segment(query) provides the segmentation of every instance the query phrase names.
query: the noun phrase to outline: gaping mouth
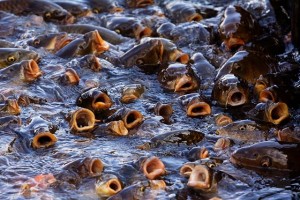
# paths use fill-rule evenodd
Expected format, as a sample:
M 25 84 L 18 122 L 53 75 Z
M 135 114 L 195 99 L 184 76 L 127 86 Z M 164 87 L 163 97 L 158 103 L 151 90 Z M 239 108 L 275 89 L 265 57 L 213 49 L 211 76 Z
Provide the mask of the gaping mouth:
M 190 175 L 189 180 L 187 184 L 190 187 L 192 187 L 196 189 L 209 189 L 211 186 L 212 175 L 206 167 L 202 165 L 196 165 L 192 171 L 192 172 Z
M 74 69 L 70 68 L 69 68 L 67 69 L 66 70 L 65 74 L 66 82 L 67 80 L 68 84 L 73 85 L 78 85 L 80 80 L 80 79 L 77 73 Z
M 144 7 L 154 4 L 154 1 L 152 0 L 137 0 L 136 2 L 136 6 L 134 6 L 140 8 Z
M 108 180 L 108 181 L 100 183 L 96 183 L 96 191 L 99 196 L 104 197 L 109 197 L 114 195 L 120 191 L 122 190 L 122 185 L 118 178 L 112 178 Z
M 178 79 L 175 85 L 174 91 L 177 92 L 187 92 L 195 90 L 198 86 L 197 82 L 193 80 L 190 76 L 184 75 Z
M 56 37 L 54 51 L 57 51 L 61 49 L 72 41 L 72 39 L 68 38 L 68 34 L 66 33 L 64 33 Z
M 261 102 L 265 102 L 270 101 L 275 102 L 275 97 L 272 92 L 267 89 L 262 90 L 259 94 L 259 101 Z
M 109 44 L 105 41 L 104 41 L 97 30 L 96 30 L 94 31 L 93 32 L 93 33 L 91 37 L 92 39 L 92 51 L 96 50 L 96 53 L 101 53 L 108 50 L 109 48 Z
M 152 180 L 157 178 L 165 174 L 165 167 L 161 160 L 157 157 L 154 157 L 154 156 L 145 160 L 142 165 L 142 169 L 144 174 L 148 179 Z
M 125 116 L 123 120 L 124 124 L 127 129 L 130 129 L 135 127 L 142 122 L 143 118 L 142 114 L 138 111 L 134 110 L 132 110 L 128 112 Z
M 231 118 L 229 116 L 222 114 L 220 114 L 216 116 L 215 121 L 216 125 L 219 126 L 224 126 L 228 124 L 233 122 Z
M 226 105 L 235 106 L 237 106 L 245 104 L 247 100 L 246 96 L 243 91 L 240 90 L 236 88 L 237 89 L 233 89 L 228 93 Z
M 185 177 L 190 177 L 191 174 L 193 169 L 194 169 L 195 165 L 196 164 L 193 164 L 187 163 L 183 165 L 180 169 L 180 175 L 184 176 Z
M 279 102 L 271 105 L 270 106 L 266 112 L 267 112 L 267 117 L 270 122 L 274 124 L 279 124 L 284 120 L 289 117 L 289 112 L 288 107 L 285 103 Z
M 167 122 L 173 113 L 173 109 L 171 105 L 169 104 L 164 104 L 158 103 L 160 104 L 157 104 L 154 110 L 155 114 L 163 117 L 165 121 L 166 120 L 167 120 Z
M 50 146 L 53 146 L 57 141 L 57 139 L 55 135 L 49 132 L 41 132 L 43 133 L 39 133 L 33 138 L 32 143 L 32 147 L 36 149 L 41 148 L 46 148 Z
M 112 130 L 112 133 L 116 135 L 123 136 L 128 134 L 128 131 L 126 127 L 125 126 L 124 122 L 121 120 L 117 121 L 113 121 L 109 123 L 108 128 L 111 132 Z
M 211 114 L 211 109 L 210 105 L 205 102 L 195 102 L 188 106 L 187 111 L 187 115 L 191 117 L 196 117 L 205 116 Z
M 79 109 L 73 113 L 70 121 L 70 125 L 71 131 L 76 132 L 80 132 L 92 130 L 94 128 L 95 120 L 95 116 L 93 112 L 87 109 L 83 108 L 82 108 L 80 109 Z
M 93 176 L 94 175 L 98 175 L 102 173 L 104 166 L 103 162 L 100 159 L 96 158 L 92 158 L 89 163 L 89 174 Z
M 173 53 L 171 60 L 174 61 L 179 62 L 185 64 L 187 64 L 189 60 L 189 55 L 185 53 L 184 53 L 181 51 L 176 49 Z
M 198 13 L 194 13 L 188 17 L 187 20 L 187 21 L 191 22 L 192 21 L 199 21 L 203 19 L 202 15 L 201 15 Z
M 96 110 L 104 110 L 108 109 L 112 106 L 112 102 L 109 96 L 106 94 L 102 92 L 103 93 L 101 93 L 95 97 L 94 98 L 92 104 L 93 109 Z
M 28 81 L 29 82 L 33 81 L 40 77 L 42 74 L 38 65 L 34 60 L 29 60 L 28 62 L 27 60 L 25 64 L 24 62 L 23 72 L 23 76 L 22 74 L 24 81 Z

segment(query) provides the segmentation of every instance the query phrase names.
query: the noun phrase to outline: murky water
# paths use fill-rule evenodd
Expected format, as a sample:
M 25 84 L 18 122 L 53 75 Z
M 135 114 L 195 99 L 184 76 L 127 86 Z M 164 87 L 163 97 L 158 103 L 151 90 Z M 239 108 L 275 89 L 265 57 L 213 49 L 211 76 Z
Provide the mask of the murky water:
M 228 150 L 214 153 L 213 146 L 216 141 L 214 115 L 221 112 L 232 113 L 234 119 L 239 118 L 239 114 L 229 109 L 222 108 L 213 104 L 211 115 L 201 118 L 188 118 L 184 109 L 181 105 L 179 99 L 181 95 L 163 89 L 157 78 L 157 74 L 147 74 L 137 67 L 125 68 L 112 64 L 106 60 L 104 56 L 100 56 L 100 62 L 103 68 L 98 72 L 94 72 L 90 69 L 78 68 L 80 79 L 79 85 L 73 86 L 63 85 L 59 80 L 69 62 L 77 63 L 77 59 L 62 59 L 42 49 L 37 49 L 27 46 L 26 40 L 40 34 L 57 31 L 55 24 L 46 23 L 38 16 L 17 16 L 0 12 L 0 38 L 13 42 L 18 46 L 38 52 L 42 58 L 39 65 L 43 73 L 42 77 L 32 83 L 25 83 L 15 80 L 1 81 L 0 86 L 0 92 L 7 97 L 17 97 L 21 94 L 25 94 L 48 100 L 42 104 L 31 104 L 26 107 L 21 107 L 22 111 L 18 116 L 22 121 L 22 127 L 15 125 L 10 129 L 1 126 L 0 157 L 0 199 L 21 199 L 26 198 L 20 193 L 22 185 L 29 179 L 39 174 L 60 173 L 65 165 L 77 159 L 88 157 L 98 157 L 105 163 L 105 169 L 103 173 L 113 172 L 118 173 L 125 171 L 124 166 L 138 160 L 141 156 L 158 156 L 166 166 L 167 174 L 163 178 L 167 185 L 166 191 L 160 191 L 155 199 L 206 199 L 214 197 L 219 197 L 223 199 L 300 199 L 300 177 L 292 177 L 270 174 L 259 174 L 253 171 L 234 167 L 229 161 L 229 155 L 239 146 L 234 146 Z M 128 136 L 120 137 L 107 135 L 91 137 L 84 137 L 71 133 L 66 115 L 76 109 L 76 99 L 88 85 L 98 86 L 106 89 L 113 102 L 112 110 L 125 106 L 139 111 L 144 115 L 144 121 L 140 126 L 131 131 Z M 185 155 L 191 149 L 197 146 L 206 146 L 215 156 L 223 158 L 224 162 L 214 169 L 221 173 L 222 179 L 218 182 L 216 191 L 208 193 L 191 189 L 186 186 L 187 180 L 179 175 L 179 168 L 188 161 Z M 55 134 L 58 139 L 57 143 L 52 147 L 34 150 L 26 145 L 26 140 L 19 141 L 18 136 L 15 132 L 27 126 L 32 118 L 39 116 L 59 127 Z M 78 186 L 52 187 L 31 193 L 30 198 L 35 199 L 99 199 L 95 191 L 95 177 L 83 179 Z M 180 144 L 166 144 L 150 150 L 141 150 L 137 148 L 155 136 L 169 131 L 187 129 L 197 130 L 207 135 L 207 139 L 199 143 L 190 145 Z M 201 1 L 201 3 L 212 6 L 221 13 L 228 4 L 239 3 L 250 9 L 259 12 L 259 8 L 267 6 L 267 1 L 245 1 L 241 2 L 228 0 L 224 1 Z M 120 101 L 122 88 L 130 84 L 141 84 L 146 88 L 141 98 L 132 103 L 124 105 Z M 172 105 L 174 111 L 169 125 L 162 122 L 162 117 L 156 116 L 150 108 L 158 102 L 168 103 Z M 209 43 L 197 44 L 196 39 L 194 43 L 178 43 L 183 51 L 192 55 Z M 77 23 L 87 23 L 100 26 L 103 13 L 90 17 L 80 18 Z M 125 52 L 135 44 L 135 40 L 130 40 L 118 48 Z M 204 20 L 203 24 L 211 25 L 219 20 L 220 14 L 218 16 Z M 204 90 L 200 91 L 205 95 L 210 98 L 211 86 Z M 295 120 L 299 119 L 299 111 L 292 110 L 291 116 L 295 116 Z M 132 179 L 142 179 L 138 172 Z M 15 145 L 11 146 L 11 142 L 17 137 Z M 149 17 L 141 15 L 137 18 Z M 267 9 L 262 13 L 268 13 Z

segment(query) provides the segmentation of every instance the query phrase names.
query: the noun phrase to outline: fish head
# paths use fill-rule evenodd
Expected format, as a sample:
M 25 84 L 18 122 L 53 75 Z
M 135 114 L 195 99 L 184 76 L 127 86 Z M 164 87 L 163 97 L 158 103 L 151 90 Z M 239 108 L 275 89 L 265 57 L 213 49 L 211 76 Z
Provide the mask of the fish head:
M 36 48 L 40 48 L 42 47 L 46 49 L 47 50 L 52 50 L 56 51 L 60 49 L 70 42 L 70 39 L 68 38 L 68 34 L 64 32 L 60 32 L 62 33 L 53 33 L 42 35 L 36 36 L 36 37 L 32 39 L 27 41 L 27 44 Z
M 23 61 L 21 63 L 21 77 L 24 81 L 29 82 L 33 81 L 40 77 L 42 74 L 38 65 L 33 59 L 29 60 Z
M 101 197 L 109 197 L 114 195 L 120 191 L 121 191 L 123 186 L 122 185 L 121 181 L 118 178 L 118 177 L 112 174 L 104 174 L 100 177 L 99 177 L 95 184 L 96 193 Z
M 85 41 L 83 44 L 79 46 L 79 52 L 78 54 L 82 55 L 91 54 L 95 54 L 93 53 L 99 54 L 109 49 L 109 44 L 105 41 L 102 38 L 97 30 L 86 33 L 83 37 L 84 41 Z
M 231 154 L 230 161 L 234 164 L 244 167 L 248 168 L 265 169 L 271 169 L 286 170 L 288 167 L 288 162 L 287 155 L 280 151 L 280 144 L 276 142 L 271 141 L 267 141 L 265 142 L 257 143 L 253 145 L 241 148 L 237 150 Z
M 261 129 L 259 126 L 255 121 L 249 120 L 239 120 L 226 125 L 218 129 L 217 129 L 216 133 L 222 136 L 229 136 L 235 134 L 244 134 L 253 135 L 253 133 L 257 131 L 261 131 Z

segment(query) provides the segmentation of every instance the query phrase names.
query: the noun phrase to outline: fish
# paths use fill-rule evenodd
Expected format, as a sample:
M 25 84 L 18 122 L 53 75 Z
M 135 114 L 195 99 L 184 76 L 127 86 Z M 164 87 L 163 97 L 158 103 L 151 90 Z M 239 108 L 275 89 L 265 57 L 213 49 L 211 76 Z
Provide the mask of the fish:
M 118 1 L 110 0 L 84 0 L 83 2 L 90 6 L 92 9 L 93 13 L 97 14 L 106 12 L 115 13 L 123 12 L 124 9 L 120 6 L 118 5 Z
M 94 129 L 96 119 L 94 113 L 88 109 L 84 108 L 80 108 L 70 113 L 70 116 L 68 116 L 68 117 L 70 129 L 71 132 L 76 133 L 84 132 L 88 132 Z
M 253 15 L 239 6 L 233 6 L 231 5 L 226 8 L 225 12 L 218 29 L 221 38 L 228 49 L 232 49 L 244 45 L 252 39 L 260 34 L 261 30 L 261 28 Z
M 238 149 L 231 154 L 230 160 L 233 164 L 247 168 L 261 170 L 286 171 L 299 173 L 300 167 L 300 163 L 297 158 L 300 152 L 300 148 L 299 144 L 290 144 L 280 143 L 276 141 L 264 141 L 266 142 L 261 142 L 248 146 Z
M 267 101 L 266 103 L 259 103 L 252 109 L 245 114 L 250 118 L 264 122 L 268 122 L 276 125 L 279 124 L 280 124 L 285 120 L 287 120 L 290 116 L 289 109 L 287 104 L 283 102 L 277 102 L 275 103 L 271 101 Z
M 186 108 L 186 112 L 187 116 L 192 117 L 201 117 L 206 116 L 211 114 L 211 107 L 209 102 L 207 98 L 197 93 L 192 93 L 190 94 L 184 95 L 179 98 L 182 105 Z
M 268 102 L 266 101 L 278 102 L 279 96 L 278 97 L 280 88 L 276 85 L 272 85 L 272 86 L 266 88 L 259 93 L 258 101 L 259 100 L 261 102 Z
M 20 94 L 20 95 L 17 100 L 18 104 L 21 106 L 25 107 L 30 105 L 31 104 L 43 104 L 47 103 L 47 100 L 43 98 L 35 97 L 37 96 L 32 96 L 25 94 Z
M 7 127 L 14 126 L 12 127 L 16 126 L 20 126 L 22 125 L 22 121 L 20 117 L 16 116 L 3 116 L 5 117 L 0 117 L 0 126 L 1 130 L 3 130 Z
M 270 133 L 269 135 L 268 129 L 258 124 L 254 121 L 250 120 L 238 120 L 217 129 L 216 132 L 219 135 L 223 137 L 228 137 L 232 139 L 248 143 L 249 142 L 255 142 L 264 141 L 269 139 L 273 137 Z
M 33 136 L 31 140 L 31 144 L 32 148 L 36 149 L 43 148 L 47 148 L 53 146 L 58 140 L 56 136 L 54 135 L 56 131 L 58 128 L 52 124 L 41 117 L 39 116 L 35 116 L 37 117 L 32 118 L 29 124 L 25 129 L 29 130 Z
M 121 191 L 123 187 L 122 183 L 116 175 L 110 174 L 104 174 L 100 176 L 102 177 L 97 178 L 97 180 L 95 184 L 95 189 L 98 196 L 102 197 L 106 197 L 106 198 L 114 195 Z
M 153 0 L 126 0 L 126 5 L 130 8 L 143 8 L 154 4 L 156 2 Z
M 233 74 L 227 74 L 218 79 L 213 88 L 212 93 L 212 99 L 217 101 L 218 104 L 225 107 L 230 106 L 239 106 L 245 104 L 249 101 L 249 91 L 248 86 L 244 81 L 240 80 Z
M 67 59 L 68 58 L 81 56 L 89 54 L 100 54 L 109 49 L 109 44 L 105 41 L 102 38 L 97 30 L 93 31 L 92 31 L 85 34 L 81 37 L 72 41 L 58 51 L 57 51 L 55 55 L 59 56 L 59 57 Z
M 38 61 L 40 58 L 39 54 L 34 51 L 22 49 L 20 48 L 0 48 L 0 69 L 3 68 L 4 68 L 15 63 L 21 62 L 23 60 L 28 60 L 33 59 L 34 61 Z
M 173 113 L 173 108 L 171 104 L 168 104 L 159 102 L 155 104 L 153 110 L 155 115 L 162 116 L 165 123 L 170 123 L 170 119 Z
M 61 1 L 52 1 L 56 4 L 60 6 L 64 9 L 66 10 L 75 17 L 77 18 L 80 17 L 90 16 L 92 13 L 91 9 L 89 7 L 82 3 L 76 2 L 69 2 L 63 1 L 59 0 Z
M 282 129 L 283 130 L 276 130 L 277 136 L 278 141 L 282 142 L 293 143 L 300 143 L 300 126 L 298 125 L 294 126 L 290 126 Z
M 34 14 L 40 16 L 42 16 L 46 22 L 62 23 L 64 24 L 69 23 L 73 23 L 74 21 L 74 17 L 68 12 L 64 9 L 58 5 L 52 2 L 44 0 L 4 0 L 0 2 L 0 10 L 12 13 L 17 15 L 21 15 Z
M 166 5 L 166 9 L 169 16 L 175 23 L 189 22 L 192 21 L 199 21 L 203 19 L 203 17 L 200 12 L 200 10 L 196 8 L 193 3 L 182 1 L 173 1 L 175 2 L 171 2 Z
M 96 127 L 94 131 L 93 129 L 93 135 L 102 137 L 106 135 L 123 136 L 124 136 L 128 135 L 129 131 L 128 130 L 125 126 L 124 122 L 121 120 L 115 120 L 117 121 L 113 121 L 103 124 L 100 125 Z
M 150 142 L 145 143 L 137 148 L 144 149 L 157 148 L 163 145 L 166 145 L 171 143 L 180 144 L 184 144 L 189 145 L 196 144 L 200 142 L 204 139 L 205 135 L 201 132 L 194 130 L 176 130 L 174 131 L 166 132 L 153 137 L 154 138 L 151 138 Z
M 141 124 L 144 118 L 142 114 L 137 110 L 132 109 L 124 107 L 119 109 L 105 120 L 105 122 L 120 120 L 122 120 L 123 121 L 126 128 L 128 129 L 132 129 L 136 127 Z
M 208 158 L 210 156 L 209 153 L 208 149 L 204 147 L 194 147 L 188 152 L 187 152 L 186 156 L 188 160 L 192 162 L 198 160 Z
M 152 31 L 149 27 L 142 25 L 142 24 L 138 19 L 133 17 L 117 16 L 109 16 L 105 18 L 105 27 L 118 33 L 119 33 L 124 36 L 134 38 L 139 41 L 142 37 L 146 37 L 151 36 L 152 32 Z
M 226 114 L 222 113 L 218 113 L 220 114 L 216 114 L 215 117 L 215 124 L 218 126 L 224 126 L 233 122 L 232 118 Z
M 152 199 L 156 197 L 157 197 L 155 191 L 165 190 L 166 186 L 166 183 L 162 180 L 151 180 L 147 181 L 141 181 L 127 187 L 126 187 L 121 191 L 115 195 L 108 198 L 107 200 L 113 200 L 132 199 Z
M 42 48 L 46 49 L 46 50 L 54 53 L 62 48 L 72 41 L 73 40 L 69 38 L 67 33 L 63 32 L 59 32 L 61 33 L 51 33 L 47 34 L 39 35 L 27 41 L 27 44 L 36 48 Z
M 128 40 L 127 39 L 127 38 L 113 31 L 101 26 L 97 26 L 88 24 L 71 24 L 69 25 L 59 25 L 57 26 L 58 30 L 69 33 L 72 33 L 85 34 L 92 31 L 97 30 L 103 39 L 104 40 L 110 43 L 115 45 L 120 44 Z
M 8 116 L 9 115 L 18 115 L 20 114 L 22 110 L 19 105 L 16 99 L 7 99 L 3 101 L 0 104 L 0 117 Z
M 133 102 L 140 98 L 141 96 L 145 91 L 145 87 L 143 85 L 139 84 L 133 84 L 129 85 L 126 85 L 122 90 L 122 92 L 120 100 L 123 103 L 128 104 Z
M 155 156 L 150 156 L 152 157 L 144 158 L 143 157 L 138 160 L 139 169 L 141 170 L 146 178 L 150 180 L 155 180 L 159 178 L 164 175 L 165 175 L 166 171 L 164 163 L 161 160 L 161 159 Z
M 83 68 L 87 68 L 90 69 L 95 72 L 99 72 L 102 68 L 102 66 L 98 58 L 93 54 L 89 54 L 89 55 L 84 56 L 79 59 L 79 66 Z
M 190 65 L 183 64 L 179 63 L 175 63 L 168 65 L 168 67 L 164 69 L 161 70 L 158 75 L 158 79 L 161 84 L 161 86 L 165 89 L 175 92 L 182 93 L 190 93 L 199 89 L 200 83 L 200 81 L 193 70 Z
M 109 109 L 112 105 L 112 101 L 108 94 L 106 90 L 102 90 L 97 88 L 92 88 L 85 91 L 78 97 L 76 101 L 76 105 L 80 107 L 86 108 L 94 112 L 105 110 Z
M 38 65 L 34 60 L 25 60 L 19 63 L 16 63 L 0 70 L 0 80 L 3 81 L 14 81 L 18 82 L 21 81 L 30 83 L 38 79 L 42 74 Z
M 213 81 L 215 77 L 215 67 L 209 63 L 202 53 L 195 53 L 191 58 L 192 63 L 192 67 L 197 75 L 201 80 L 201 84 L 202 86 L 205 82 L 207 85 L 206 87 L 209 87 Z
M 226 74 L 233 74 L 243 80 L 247 81 L 247 83 L 251 84 L 255 84 L 257 79 L 262 75 L 263 76 L 269 73 L 274 73 L 278 71 L 275 61 L 269 56 L 268 55 L 264 55 L 262 56 L 257 53 L 246 51 L 239 51 L 236 53 L 222 65 L 217 74 L 215 78 L 216 81 Z

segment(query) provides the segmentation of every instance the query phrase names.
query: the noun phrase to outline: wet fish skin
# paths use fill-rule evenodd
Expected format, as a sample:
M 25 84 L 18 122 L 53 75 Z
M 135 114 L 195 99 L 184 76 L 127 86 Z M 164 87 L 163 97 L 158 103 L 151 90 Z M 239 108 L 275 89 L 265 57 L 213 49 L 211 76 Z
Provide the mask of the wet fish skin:
M 72 33 L 84 34 L 91 31 L 97 30 L 103 39 L 108 42 L 115 45 L 126 41 L 126 38 L 117 33 L 116 32 L 100 26 L 96 26 L 88 24 L 73 24 L 71 25 L 58 25 L 57 28 L 61 31 L 65 32 Z
M 254 144 L 253 145 L 241 148 L 232 153 L 230 160 L 232 163 L 243 167 L 248 168 L 262 170 L 271 170 L 288 171 L 295 172 L 299 173 L 300 168 L 300 164 L 299 159 L 297 159 L 300 152 L 300 148 L 299 144 L 291 144 L 281 143 L 274 141 L 267 141 Z
M 74 40 L 65 46 L 63 48 L 56 52 L 56 55 L 65 59 L 77 56 L 81 56 L 89 54 L 100 54 L 109 49 L 109 44 L 102 39 L 97 30 L 86 33 L 83 36 L 79 38 Z
M 244 81 L 240 80 L 235 76 L 232 74 L 227 74 L 225 75 L 219 79 L 218 79 L 213 88 L 212 93 L 212 99 L 216 100 L 218 104 L 225 107 L 230 106 L 239 106 L 244 104 L 248 102 L 249 91 L 248 86 Z
M 267 129 L 258 124 L 254 121 L 250 120 L 239 120 L 231 123 L 218 129 L 216 131 L 219 135 L 224 137 L 228 137 L 235 140 L 242 141 L 247 143 L 250 142 L 255 142 L 264 141 L 269 139 L 272 138 Z
M 4 68 L 15 63 L 21 62 L 23 60 L 28 60 L 32 59 L 36 61 L 39 60 L 39 54 L 33 51 L 19 48 L 0 48 L 0 69 L 3 68 Z
M 34 14 L 43 17 L 45 21 L 55 22 L 62 23 L 72 23 L 73 21 L 72 15 L 65 10 L 61 7 L 56 4 L 49 1 L 39 0 L 5 0 L 0 2 L 0 10 L 13 13 L 17 15 L 21 15 Z
M 265 75 L 269 73 L 273 73 L 277 71 L 276 67 L 276 63 L 270 56 L 266 55 L 261 56 L 256 53 L 248 51 L 239 51 L 236 53 L 222 65 L 217 74 L 215 79 L 218 80 L 218 79 L 226 74 L 230 73 L 246 81 L 251 84 L 255 84 L 256 80 L 261 76 L 259 75 Z
M 75 17 L 82 17 L 87 16 L 91 14 L 91 10 L 85 5 L 78 2 L 74 2 L 58 1 L 54 1 L 54 3 L 60 6 L 64 9 L 68 11 L 70 13 Z
M 123 11 L 123 8 L 118 5 L 118 1 L 110 0 L 84 0 L 85 3 L 91 7 L 93 12 L 97 14 L 99 13 L 108 12 L 112 13 L 121 12 Z
M 199 21 L 203 19 L 203 17 L 200 13 L 200 9 L 199 11 L 194 4 L 189 2 L 174 1 L 167 4 L 166 7 L 168 13 L 170 17 L 175 23 L 179 23 L 193 21 Z
M 142 38 L 143 37 L 151 36 L 152 32 L 152 31 L 149 27 L 145 26 L 137 19 L 133 17 L 117 16 L 109 16 L 104 20 L 106 21 L 105 26 L 109 29 L 121 34 L 122 35 L 128 37 L 135 38 L 138 40 Z
M 199 79 L 195 74 L 195 73 L 189 64 L 188 65 L 179 63 L 176 63 L 168 65 L 168 67 L 161 70 L 158 75 L 158 79 L 161 84 L 162 87 L 168 90 L 181 93 L 189 93 L 195 91 L 199 88 L 200 84 L 200 80 Z
M 69 40 L 67 33 L 63 32 L 59 33 L 51 33 L 47 34 L 39 35 L 34 38 L 27 41 L 27 44 L 36 48 L 40 48 L 42 47 L 47 50 L 55 52 L 62 48 L 72 40 L 70 38 Z
M 231 5 L 226 8 L 224 15 L 219 26 L 219 30 L 220 35 L 228 49 L 230 49 L 243 45 L 259 34 L 261 30 L 259 25 L 253 16 L 248 12 L 241 7 L 239 6 L 233 6 Z

